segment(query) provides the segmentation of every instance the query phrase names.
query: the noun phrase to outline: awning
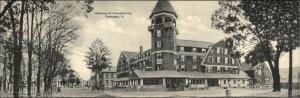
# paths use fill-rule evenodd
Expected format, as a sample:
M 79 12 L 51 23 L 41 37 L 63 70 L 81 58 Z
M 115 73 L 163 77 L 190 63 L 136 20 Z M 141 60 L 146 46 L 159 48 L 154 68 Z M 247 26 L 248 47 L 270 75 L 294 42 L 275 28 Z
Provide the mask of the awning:
M 135 70 L 134 72 L 138 77 L 139 78 L 187 78 L 186 76 L 176 71 L 143 71 Z
M 126 77 L 123 78 L 118 78 L 114 81 L 128 81 L 130 79 Z

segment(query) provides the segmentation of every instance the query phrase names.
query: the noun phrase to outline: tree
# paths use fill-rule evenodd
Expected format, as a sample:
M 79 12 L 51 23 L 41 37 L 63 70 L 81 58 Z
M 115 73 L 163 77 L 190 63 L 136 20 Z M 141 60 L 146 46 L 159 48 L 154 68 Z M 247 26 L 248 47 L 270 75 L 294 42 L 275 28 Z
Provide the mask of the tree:
M 2 18 L 5 14 L 12 6 L 17 0 L 7 0 L 6 3 L 6 4 L 0 14 L 0 18 Z
M 79 78 L 76 78 L 76 84 L 78 88 L 81 82 Z
M 73 87 L 73 86 L 76 81 L 76 76 L 72 73 L 69 77 L 69 83 L 71 83 L 71 87 Z
M 255 48 L 245 56 L 246 60 L 254 65 L 258 62 L 267 61 L 269 65 L 272 72 L 273 80 L 273 91 L 280 91 L 280 84 L 279 63 L 279 59 L 282 53 L 287 51 L 289 49 L 295 49 L 299 44 L 299 9 L 299 1 L 279 1 L 281 2 L 273 1 L 255 1 L 243 0 L 239 2 L 227 1 L 220 1 L 219 4 L 221 7 L 212 15 L 213 27 L 223 31 L 227 34 L 232 34 L 232 36 L 235 40 L 236 45 L 245 47 L 250 45 Z M 285 34 L 290 35 L 298 35 L 297 37 L 289 38 L 295 41 L 286 41 L 286 37 L 281 36 Z M 292 42 L 292 46 L 286 45 L 290 42 Z M 273 42 L 276 44 L 271 44 Z
M 61 83 L 64 88 L 66 84 L 66 80 L 63 78 L 61 82 Z
M 13 87 L 13 93 L 14 97 L 19 97 L 20 77 L 22 57 L 22 46 L 23 40 L 23 23 L 25 11 L 25 1 L 21 1 L 21 7 L 19 11 L 21 12 L 19 14 L 18 11 L 18 6 L 16 6 L 13 8 L 9 8 L 9 12 L 11 23 L 13 39 L 13 53 L 14 71 L 13 78 L 14 76 Z M 18 21 L 15 17 L 16 16 L 20 16 Z M 16 14 L 18 15 L 15 15 Z M 17 30 L 18 29 L 20 30 Z
M 86 57 L 85 55 L 86 61 L 85 59 L 87 66 L 88 64 L 88 68 L 92 70 L 95 74 L 96 80 L 95 78 L 95 83 L 102 83 L 102 81 L 100 81 L 100 75 L 101 77 L 100 72 L 107 67 L 110 62 L 110 59 L 109 61 L 108 57 L 110 54 L 109 50 L 108 49 L 104 44 L 101 39 L 97 38 L 98 39 L 94 40 L 89 48 L 89 52 L 88 50 Z

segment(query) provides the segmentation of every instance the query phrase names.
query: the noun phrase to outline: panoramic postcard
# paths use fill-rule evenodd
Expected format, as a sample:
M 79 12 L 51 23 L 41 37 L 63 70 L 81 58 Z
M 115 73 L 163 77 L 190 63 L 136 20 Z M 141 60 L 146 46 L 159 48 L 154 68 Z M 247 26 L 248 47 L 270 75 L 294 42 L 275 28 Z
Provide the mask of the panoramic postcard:
M 27 0 L 0 0 L 0 97 L 120 97 L 243 97 L 281 97 L 300 98 L 300 41 L 299 37 L 300 1 L 296 0 L 274 1 L 270 0 L 264 1 L 246 0 L 147 0 Z

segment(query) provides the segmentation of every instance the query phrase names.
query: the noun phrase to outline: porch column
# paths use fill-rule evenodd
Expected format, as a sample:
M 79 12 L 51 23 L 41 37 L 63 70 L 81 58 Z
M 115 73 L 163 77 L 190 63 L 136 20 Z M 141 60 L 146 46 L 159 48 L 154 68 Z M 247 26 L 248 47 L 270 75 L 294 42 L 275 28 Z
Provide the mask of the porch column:
M 208 83 L 206 82 L 208 82 L 206 78 L 205 80 L 205 86 L 206 84 L 208 87 Z
M 143 79 L 140 79 L 140 85 L 143 86 Z
M 129 85 L 132 86 L 132 80 L 129 80 Z
M 166 78 L 163 78 L 163 87 L 167 88 L 166 87 Z
M 188 78 L 185 79 L 185 84 L 188 84 Z

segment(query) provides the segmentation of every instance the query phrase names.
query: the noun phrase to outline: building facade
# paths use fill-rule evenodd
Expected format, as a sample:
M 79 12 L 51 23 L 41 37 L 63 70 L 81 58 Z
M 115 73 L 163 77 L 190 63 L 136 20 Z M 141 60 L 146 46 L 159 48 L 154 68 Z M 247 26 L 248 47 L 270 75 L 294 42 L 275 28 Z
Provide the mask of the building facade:
M 272 88 L 273 79 L 272 77 L 272 73 L 270 69 L 266 64 L 267 63 L 261 62 L 263 63 L 259 63 L 255 66 L 250 65 L 252 64 L 246 64 L 245 62 L 241 64 L 241 70 L 246 72 L 251 78 L 250 83 L 251 87 L 256 88 Z
M 141 89 L 150 88 L 168 88 L 175 84 L 182 85 L 190 85 L 190 88 L 204 88 L 217 86 L 218 87 L 247 87 L 249 76 L 239 70 L 239 65 L 238 61 L 230 56 L 232 52 L 226 44 L 227 44 L 225 40 L 221 40 L 215 43 L 200 41 L 176 39 L 176 37 L 179 33 L 176 26 L 176 20 L 178 17 L 170 2 L 167 0 L 159 0 L 150 15 L 151 24 L 148 28 L 148 30 L 151 34 L 151 49 L 144 51 L 142 45 L 139 52 L 131 52 L 125 51 L 121 52 L 117 65 L 117 78 L 116 82 L 118 87 L 129 87 Z
M 107 67 L 108 68 L 102 70 L 101 74 L 103 78 L 103 84 L 104 84 L 106 88 L 111 88 L 115 86 L 115 81 L 117 76 L 116 75 L 116 67 L 114 66 L 111 66 Z

